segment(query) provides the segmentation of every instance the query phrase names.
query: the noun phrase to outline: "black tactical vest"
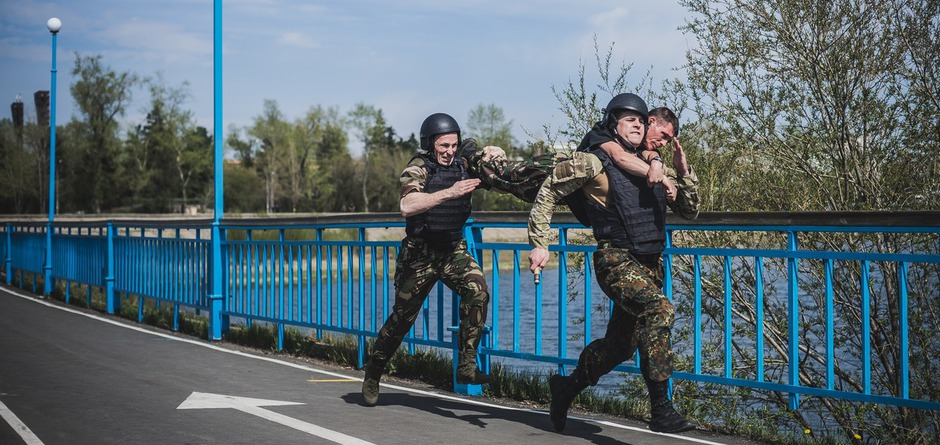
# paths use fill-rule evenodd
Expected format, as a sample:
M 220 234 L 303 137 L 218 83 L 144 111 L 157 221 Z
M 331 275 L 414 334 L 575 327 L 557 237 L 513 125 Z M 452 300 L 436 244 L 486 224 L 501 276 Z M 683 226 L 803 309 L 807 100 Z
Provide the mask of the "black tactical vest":
M 665 249 L 665 217 L 666 205 L 665 194 L 661 185 L 651 188 L 647 185 L 645 177 L 634 176 L 618 168 L 607 155 L 598 147 L 590 151 L 601 160 L 609 180 L 609 189 L 606 207 L 589 198 L 584 200 L 588 216 L 592 224 L 595 238 L 599 241 L 609 241 L 613 246 L 628 249 L 635 254 L 659 254 Z
M 451 246 L 463 238 L 463 227 L 471 213 L 471 193 L 446 201 L 434 207 L 423 213 L 411 216 L 406 218 L 406 231 L 407 235 L 421 238 L 433 243 L 445 243 Z M 458 181 L 468 178 L 467 172 L 463 158 L 455 157 L 454 161 L 448 166 L 442 166 L 432 157 L 422 154 L 417 156 L 425 161 L 424 167 L 428 173 L 424 193 L 433 193 L 450 187 Z

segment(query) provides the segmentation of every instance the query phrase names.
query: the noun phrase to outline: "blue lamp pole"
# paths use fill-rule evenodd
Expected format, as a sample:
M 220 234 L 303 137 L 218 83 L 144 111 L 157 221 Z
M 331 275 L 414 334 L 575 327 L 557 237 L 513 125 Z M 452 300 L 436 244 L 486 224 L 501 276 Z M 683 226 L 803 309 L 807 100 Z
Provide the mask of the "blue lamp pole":
M 46 234 L 46 255 L 44 267 L 44 295 L 49 295 L 52 290 L 52 235 L 55 210 L 55 187 L 56 133 L 56 76 L 57 34 L 62 24 L 58 18 L 52 17 L 47 22 L 47 27 L 52 35 L 52 56 L 50 102 L 50 149 L 48 219 Z
M 213 5 L 214 28 L 213 37 L 213 47 L 214 61 L 213 65 L 214 93 L 214 216 L 211 226 L 211 278 L 209 299 L 210 313 L 209 340 L 221 340 L 224 328 L 225 320 L 221 313 L 223 308 L 221 239 L 222 235 L 220 221 L 224 214 L 223 201 L 224 194 L 223 177 L 222 103 L 222 0 L 214 0 Z

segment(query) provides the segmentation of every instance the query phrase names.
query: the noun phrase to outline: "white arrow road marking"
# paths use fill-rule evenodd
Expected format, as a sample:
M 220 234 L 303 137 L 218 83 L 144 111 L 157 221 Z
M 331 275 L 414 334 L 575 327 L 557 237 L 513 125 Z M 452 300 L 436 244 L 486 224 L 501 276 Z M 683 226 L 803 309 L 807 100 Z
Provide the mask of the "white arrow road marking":
M 260 407 L 265 406 L 303 405 L 303 403 L 250 398 L 197 392 L 193 392 L 188 398 L 179 405 L 177 409 L 210 409 L 229 408 L 260 417 L 279 424 L 344 445 L 374 445 L 372 443 L 309 423 L 298 420 Z

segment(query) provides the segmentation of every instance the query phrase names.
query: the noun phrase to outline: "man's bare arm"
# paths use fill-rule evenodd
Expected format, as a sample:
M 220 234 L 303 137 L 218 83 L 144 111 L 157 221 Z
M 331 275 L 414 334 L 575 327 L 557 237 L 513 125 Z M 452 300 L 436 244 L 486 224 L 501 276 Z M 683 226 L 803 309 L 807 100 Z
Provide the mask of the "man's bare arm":
M 420 192 L 416 191 L 409 193 L 400 199 L 400 207 L 402 216 L 407 217 L 426 212 L 432 208 L 448 200 L 462 196 L 473 191 L 480 183 L 479 179 L 474 178 L 456 182 L 454 185 L 446 189 L 431 193 Z
M 608 141 L 601 144 L 600 147 L 611 159 L 614 164 L 625 171 L 635 176 L 646 177 L 650 185 L 661 183 L 665 177 L 663 171 L 663 164 L 661 160 L 654 160 L 649 163 L 645 162 L 634 154 L 623 149 L 621 145 L 613 141 Z

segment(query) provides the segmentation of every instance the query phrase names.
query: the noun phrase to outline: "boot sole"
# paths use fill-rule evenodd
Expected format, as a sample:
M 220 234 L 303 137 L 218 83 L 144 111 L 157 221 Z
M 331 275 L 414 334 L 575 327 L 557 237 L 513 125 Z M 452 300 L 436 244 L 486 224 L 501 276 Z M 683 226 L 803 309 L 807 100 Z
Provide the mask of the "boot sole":
M 655 428 L 650 425 L 650 430 L 654 432 L 671 434 L 680 433 L 688 431 L 695 430 L 696 428 L 694 424 L 689 423 L 671 428 Z
M 465 380 L 458 378 L 457 381 L 458 384 L 462 384 L 466 385 L 470 384 L 479 385 L 487 384 L 491 383 L 492 379 L 490 378 L 477 380 L 471 379 L 467 379 Z

